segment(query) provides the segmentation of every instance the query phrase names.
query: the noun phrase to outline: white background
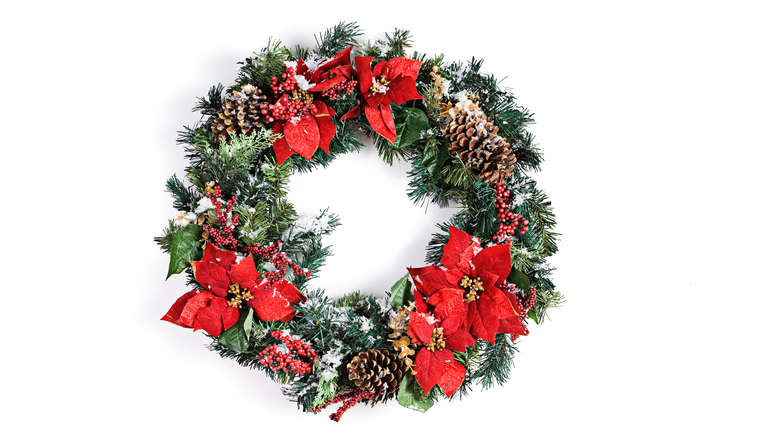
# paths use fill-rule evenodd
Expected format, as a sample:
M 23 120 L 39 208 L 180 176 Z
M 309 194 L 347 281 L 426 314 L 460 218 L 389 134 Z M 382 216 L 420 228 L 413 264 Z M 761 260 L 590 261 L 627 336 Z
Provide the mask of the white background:
M 384 2 L 123 2 L 12 2 L 0 12 L 2 157 L 3 296 L 0 430 L 153 430 L 175 431 L 250 430 L 466 430 L 477 426 L 522 431 L 767 430 L 766 417 L 766 220 L 767 14 L 760 2 L 521 2 L 400 3 Z M 547 160 L 536 177 L 552 198 L 562 236 L 554 281 L 569 301 L 521 341 L 510 383 L 453 403 L 441 402 L 425 415 L 393 405 L 354 408 L 337 426 L 324 415 L 302 414 L 259 372 L 247 370 L 206 350 L 206 337 L 158 320 L 184 289 L 180 275 L 164 282 L 168 259 L 151 240 L 175 214 L 163 184 L 170 175 L 184 171 L 183 149 L 174 144 L 177 130 L 200 119 L 190 108 L 214 83 L 232 84 L 240 61 L 275 36 L 289 44 L 313 45 L 313 35 L 341 21 L 357 21 L 372 39 L 396 27 L 411 29 L 417 51 L 458 59 L 485 58 L 485 70 L 503 78 L 538 121 L 532 128 Z M 291 199 L 306 213 L 330 206 L 344 224 L 331 239 L 336 254 L 315 284 L 336 296 L 355 289 L 381 294 L 410 266 L 420 266 L 434 225 L 454 211 L 413 207 L 405 195 L 405 166 L 385 167 L 371 150 L 341 158 L 328 170 L 294 180 Z

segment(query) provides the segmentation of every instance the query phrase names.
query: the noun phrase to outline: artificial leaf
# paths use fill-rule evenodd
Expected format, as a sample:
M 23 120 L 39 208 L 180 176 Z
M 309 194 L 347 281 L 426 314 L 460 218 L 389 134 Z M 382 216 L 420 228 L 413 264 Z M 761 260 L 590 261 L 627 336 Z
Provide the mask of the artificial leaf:
M 530 280 L 525 274 L 518 270 L 512 268 L 508 277 L 507 276 L 507 281 L 515 285 L 516 288 L 527 291 L 530 287 Z
M 406 107 L 395 106 L 393 111 L 395 118 L 395 123 L 398 134 L 396 139 L 393 143 L 393 147 L 400 148 L 407 147 L 417 140 L 421 138 L 422 131 L 429 129 L 429 122 L 425 113 L 419 109 Z
M 539 322 L 535 312 L 532 308 L 528 312 L 528 316 L 537 324 L 539 324 Z
M 421 412 L 425 412 L 434 405 L 434 402 L 426 398 L 415 379 L 410 373 L 406 373 L 403 378 L 398 391 L 397 399 L 399 404 L 407 408 Z
M 170 252 L 170 262 L 166 281 L 171 275 L 180 273 L 190 266 L 190 262 L 199 260 L 204 255 L 199 242 L 202 237 L 203 227 L 199 225 L 190 223 L 174 234 Z
M 240 313 L 238 323 L 225 331 L 219 336 L 219 342 L 226 347 L 238 352 L 245 352 L 248 350 L 249 326 L 247 322 L 249 315 L 252 323 L 253 310 L 249 308 L 249 313 Z
M 413 300 L 413 294 L 411 290 L 412 285 L 410 279 L 410 275 L 407 274 L 397 281 L 391 288 L 391 294 L 390 303 L 394 309 L 406 305 L 409 300 Z
M 243 328 L 245 332 L 246 338 L 249 342 L 250 340 L 251 334 L 251 330 L 253 326 L 254 319 L 253 318 L 254 314 L 254 310 L 252 308 L 248 308 L 248 311 L 246 315 L 245 313 L 245 318 L 243 324 Z
M 443 165 L 450 156 L 448 142 L 444 140 L 440 140 L 437 145 L 430 145 L 426 147 L 422 160 L 422 164 L 430 174 L 432 178 L 436 180 Z

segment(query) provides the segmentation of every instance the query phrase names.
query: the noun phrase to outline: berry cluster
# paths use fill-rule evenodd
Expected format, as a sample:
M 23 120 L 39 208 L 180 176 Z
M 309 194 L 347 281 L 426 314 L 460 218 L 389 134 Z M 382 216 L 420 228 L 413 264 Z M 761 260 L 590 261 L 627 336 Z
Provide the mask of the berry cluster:
M 254 254 L 260 256 L 271 263 L 277 270 L 264 272 L 263 275 L 269 282 L 265 290 L 284 278 L 289 267 L 295 276 L 300 276 L 311 277 L 311 270 L 302 269 L 299 265 L 291 261 L 284 252 L 279 251 L 282 247 L 283 243 L 279 241 L 266 246 L 262 246 L 255 243 L 242 249 L 241 252 Z
M 287 332 L 275 331 L 270 334 L 275 338 L 279 340 L 285 345 L 284 349 L 275 345 L 271 345 L 259 353 L 256 357 L 261 365 L 269 368 L 273 371 L 281 370 L 301 375 L 310 372 L 315 361 L 318 356 L 309 344 L 297 337 L 292 336 Z M 308 363 L 297 357 L 299 356 L 309 358 Z M 288 352 L 283 351 L 287 349 Z
M 221 187 L 215 186 L 213 191 L 205 195 L 210 199 L 216 209 L 216 221 L 223 226 L 221 229 L 215 228 L 205 225 L 204 229 L 208 236 L 213 239 L 213 244 L 218 247 L 228 246 L 234 249 L 237 245 L 237 241 L 232 234 L 239 222 L 239 217 L 236 215 L 232 215 L 232 210 L 237 201 L 237 197 L 233 196 L 223 204 L 220 199 L 221 195 Z
M 269 122 L 273 122 L 276 120 L 286 120 L 309 113 L 316 114 L 317 108 L 311 103 L 312 97 L 307 92 L 299 89 L 295 74 L 294 68 L 290 67 L 281 76 L 282 82 L 278 83 L 278 78 L 273 75 L 270 85 L 276 98 L 282 94 L 282 95 L 275 104 L 260 104 L 261 114 L 266 116 Z
M 509 243 L 518 229 L 520 234 L 525 234 L 528 230 L 529 220 L 523 219 L 522 215 L 512 213 L 509 209 L 510 207 L 510 194 L 505 181 L 501 181 L 495 187 L 495 205 L 499 222 L 497 234 L 491 238 L 499 244 Z
M 321 410 L 334 403 L 343 402 L 343 405 L 338 409 L 336 413 L 329 415 L 330 419 L 337 422 L 340 420 L 344 413 L 364 399 L 375 400 L 376 396 L 373 394 L 359 388 L 355 388 L 352 392 L 342 395 L 337 396 L 324 404 L 312 408 L 312 412 L 316 412 Z
M 349 96 L 357 85 L 358 81 L 354 80 L 345 80 L 328 89 L 323 91 L 321 94 L 322 97 L 326 97 L 333 100 L 337 99 L 341 97 L 340 93 L 345 92 Z

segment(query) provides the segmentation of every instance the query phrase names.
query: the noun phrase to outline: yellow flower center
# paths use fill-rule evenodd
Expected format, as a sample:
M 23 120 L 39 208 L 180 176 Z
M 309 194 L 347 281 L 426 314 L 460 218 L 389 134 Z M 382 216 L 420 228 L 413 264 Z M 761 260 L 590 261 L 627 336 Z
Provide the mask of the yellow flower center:
M 377 79 L 373 81 L 369 90 L 370 92 L 375 93 L 384 93 L 387 89 L 386 85 L 389 83 L 386 79 L 386 75 L 381 75 Z
M 480 278 L 473 279 L 465 275 L 460 282 L 460 286 L 466 290 L 465 299 L 468 302 L 476 301 L 479 296 L 479 292 L 484 291 L 483 283 Z
M 304 103 L 304 105 L 308 105 L 312 103 L 313 101 L 313 96 L 311 93 L 304 90 L 293 90 L 292 93 L 292 99 L 295 100 L 300 101 Z
M 433 352 L 436 350 L 441 351 L 446 347 L 446 344 L 443 337 L 443 333 L 442 329 L 434 328 L 432 336 L 430 342 L 425 345 L 426 349 L 427 349 Z
M 228 306 L 238 308 L 242 307 L 242 301 L 248 301 L 254 299 L 254 297 L 249 290 L 240 288 L 239 284 L 230 284 L 228 293 L 234 296 L 227 302 Z

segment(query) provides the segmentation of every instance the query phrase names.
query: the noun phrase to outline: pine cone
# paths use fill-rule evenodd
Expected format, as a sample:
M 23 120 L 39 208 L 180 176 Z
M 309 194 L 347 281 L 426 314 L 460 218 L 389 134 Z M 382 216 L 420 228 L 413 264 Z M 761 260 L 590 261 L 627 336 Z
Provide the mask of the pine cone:
M 360 352 L 347 366 L 349 379 L 353 381 L 357 387 L 370 392 L 378 396 L 393 393 L 397 390 L 402 380 L 405 370 L 404 360 L 398 358 L 397 354 L 391 351 L 381 350 L 369 350 L 364 352 Z
M 496 183 L 504 178 L 505 173 L 511 171 L 515 162 L 516 158 L 505 139 L 497 135 L 499 128 L 495 126 L 493 121 L 488 121 L 487 114 L 462 114 L 453 119 L 445 130 L 445 134 L 451 144 L 450 150 L 453 154 L 457 154 L 469 167 L 475 167 L 480 170 L 479 177 L 486 182 Z
M 214 135 L 214 141 L 218 142 L 223 139 L 228 140 L 230 134 L 237 133 L 249 134 L 254 129 L 266 123 L 266 118 L 261 113 L 260 105 L 262 100 L 267 99 L 262 94 L 261 90 L 251 85 L 245 85 L 239 92 L 235 91 L 225 96 L 221 111 L 218 114 L 211 127 Z

